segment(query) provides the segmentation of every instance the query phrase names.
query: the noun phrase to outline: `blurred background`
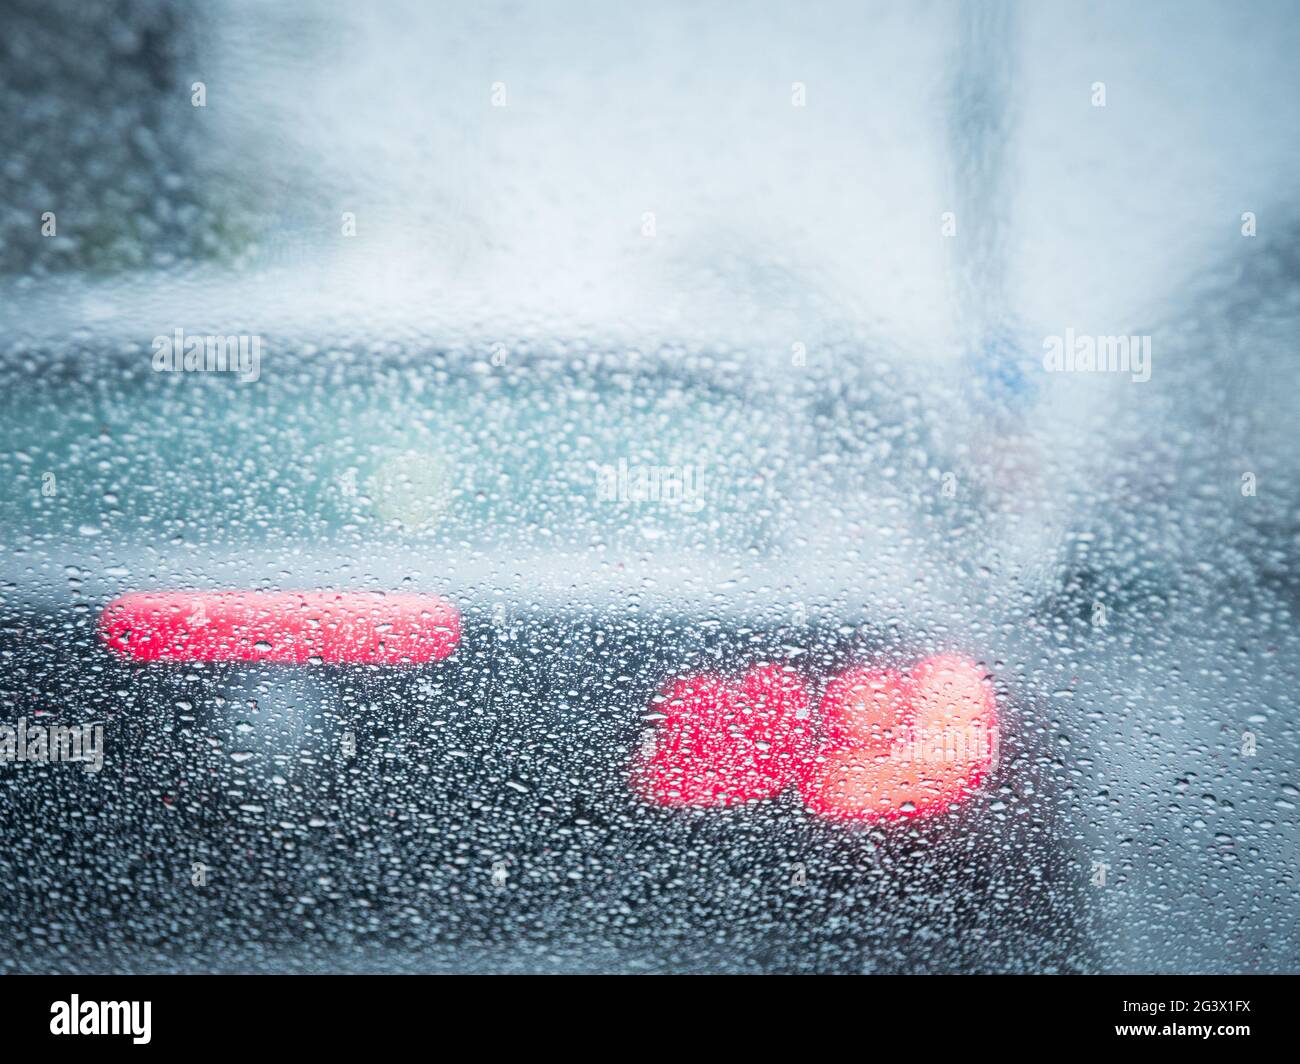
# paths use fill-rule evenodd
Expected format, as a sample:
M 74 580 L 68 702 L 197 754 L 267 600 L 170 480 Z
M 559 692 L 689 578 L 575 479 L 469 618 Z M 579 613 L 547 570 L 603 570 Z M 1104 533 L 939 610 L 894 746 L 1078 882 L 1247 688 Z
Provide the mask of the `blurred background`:
M 4 193 L 0 266 L 33 281 L 56 271 L 107 275 L 291 269 L 303 294 L 334 280 L 350 302 L 378 301 L 412 316 L 438 314 L 447 304 L 548 317 L 646 321 L 658 328 L 703 329 L 783 314 L 867 323 L 925 350 L 962 347 L 966 317 L 989 309 L 961 287 L 993 289 L 1035 327 L 1062 321 L 1100 334 L 1148 319 L 1200 277 L 1242 262 L 1241 212 L 1259 217 L 1259 244 L 1288 244 L 1296 216 L 1288 184 L 1300 154 L 1294 57 L 1300 33 L 1291 5 L 1191 3 L 1026 5 L 1005 3 L 663 5 L 652 19 L 598 4 L 251 3 L 132 0 L 108 5 L 9 2 L 4 6 Z M 43 238 L 32 217 L 61 207 L 57 238 Z M 941 239 L 941 214 L 953 211 L 961 240 Z M 340 238 L 343 212 L 356 214 L 356 239 Z M 193 83 L 205 85 L 206 106 L 193 107 Z M 642 237 L 644 214 L 655 215 L 654 239 Z

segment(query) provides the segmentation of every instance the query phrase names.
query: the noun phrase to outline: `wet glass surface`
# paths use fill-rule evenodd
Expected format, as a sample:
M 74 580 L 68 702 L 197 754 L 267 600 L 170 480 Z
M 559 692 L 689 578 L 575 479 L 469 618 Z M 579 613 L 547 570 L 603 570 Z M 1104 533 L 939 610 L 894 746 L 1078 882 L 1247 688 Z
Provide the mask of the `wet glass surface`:
M 1296 384 L 1300 20 L 1287 5 L 1254 4 L 1247 36 L 1233 5 L 666 5 L 647 18 L 599 5 L 129 3 L 106 9 L 18 2 L 0 16 L 0 971 L 218 970 L 1041 971 L 1278 972 L 1297 969 L 1297 561 Z M 103 607 L 129 591 L 379 590 L 445 596 L 464 621 L 455 654 L 411 666 L 125 661 L 98 634 Z M 881 695 L 940 655 L 960 655 L 995 701 L 1001 748 L 959 794 L 909 780 L 857 817 L 820 816 L 807 780 L 851 736 L 848 780 L 873 778 L 870 727 L 913 730 L 921 693 L 879 726 Z M 676 769 L 692 780 L 799 760 L 760 798 L 658 804 L 637 788 L 634 766 L 707 720 L 711 731 Z M 4 754 L 17 725 L 102 727 L 99 768 Z M 744 679 L 766 668 L 800 688 L 808 713 L 774 729 Z M 876 694 L 841 711 L 835 680 L 869 672 Z

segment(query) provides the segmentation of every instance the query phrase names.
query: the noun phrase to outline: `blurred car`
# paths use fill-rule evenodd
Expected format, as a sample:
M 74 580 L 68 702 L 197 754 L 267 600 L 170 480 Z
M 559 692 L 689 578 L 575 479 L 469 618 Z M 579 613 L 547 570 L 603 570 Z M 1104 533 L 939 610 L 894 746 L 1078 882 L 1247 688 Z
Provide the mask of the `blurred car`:
M 666 369 L 663 357 L 618 355 L 570 346 L 561 353 L 516 349 L 499 367 L 470 353 L 414 349 L 360 361 L 335 355 L 265 361 L 261 389 L 225 377 L 171 377 L 130 362 L 67 361 L 21 388 L 26 400 L 6 423 L 6 455 L 38 435 L 68 488 L 37 509 L 16 495 L 6 517 L 17 537 L 41 544 L 7 577 L 6 692 L 18 711 L 105 722 L 105 776 L 34 765 L 4 780 L 14 877 L 57 838 L 76 868 L 107 861 L 102 879 L 30 886 L 71 892 L 133 967 L 349 966 L 689 970 L 1079 970 L 1089 959 L 1077 901 L 1081 857 L 1067 837 L 1037 713 L 1045 694 L 999 671 L 993 637 L 979 626 L 909 617 L 903 601 L 845 595 L 843 567 L 861 565 L 860 535 L 840 515 L 815 509 L 829 476 L 818 441 L 819 405 L 831 402 L 815 375 L 793 394 L 759 379 Z M 908 670 L 942 650 L 966 654 L 996 695 L 1000 749 L 988 776 L 914 820 L 898 798 L 844 818 L 817 814 L 793 778 L 774 795 L 714 794 L 680 802 L 637 786 L 634 765 L 676 679 L 707 673 L 734 681 L 756 667 L 776 667 L 807 689 L 809 735 L 821 728 L 828 685 L 856 668 Z M 188 591 L 313 589 L 437 593 L 462 616 L 457 646 L 444 660 L 405 664 L 262 664 L 273 637 L 242 661 L 132 659 L 145 625 L 112 647 L 101 638 L 101 609 L 139 588 Z M 662 458 L 695 468 L 685 499 L 639 497 L 625 482 Z M 762 766 L 768 742 L 743 740 L 741 761 Z M 712 767 L 683 766 L 682 785 Z M 111 456 L 131 447 L 130 468 Z

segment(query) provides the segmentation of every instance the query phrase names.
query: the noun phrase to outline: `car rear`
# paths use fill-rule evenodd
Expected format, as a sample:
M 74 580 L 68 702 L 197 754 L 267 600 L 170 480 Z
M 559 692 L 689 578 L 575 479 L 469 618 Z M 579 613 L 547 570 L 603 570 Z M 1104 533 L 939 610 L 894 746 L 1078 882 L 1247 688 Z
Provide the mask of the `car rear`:
M 29 935 L 22 966 L 151 970 L 407 970 L 1070 971 L 1091 963 L 1078 889 L 1084 879 L 1044 721 L 1048 695 L 1007 665 L 997 630 L 913 612 L 844 574 L 858 564 L 884 579 L 893 561 L 863 559 L 845 515 L 817 508 L 829 449 L 816 430 L 819 412 L 836 403 L 815 377 L 794 389 L 759 377 L 665 374 L 653 351 L 511 352 L 389 347 L 383 351 L 276 344 L 255 390 L 235 378 L 157 372 L 143 346 L 108 354 L 111 378 L 67 362 L 17 388 L 3 454 L 23 487 L 8 508 L 4 702 L 32 722 L 103 723 L 103 770 L 36 764 L 3 774 L 5 860 L 20 903 L 8 909 L 10 941 Z M 987 689 L 998 729 L 979 777 L 920 811 L 906 794 L 841 814 L 813 799 L 808 774 L 825 761 L 832 691 L 863 669 L 905 677 L 936 656 L 956 654 Z M 664 737 L 674 685 L 706 676 L 717 691 L 738 690 L 757 669 L 799 692 L 802 719 L 738 750 L 748 766 L 761 764 L 797 730 L 812 744 L 799 765 L 758 792 L 692 798 L 644 786 L 637 767 Z M 392 623 L 405 617 L 435 633 L 436 653 L 403 654 Z M 344 602 L 374 632 L 323 646 Z M 76 914 L 32 932 L 29 913 L 54 897 Z M 56 495 L 39 494 L 46 466 L 57 473 Z M 680 779 L 723 770 L 693 762 Z M 839 557 L 810 547 L 841 538 Z

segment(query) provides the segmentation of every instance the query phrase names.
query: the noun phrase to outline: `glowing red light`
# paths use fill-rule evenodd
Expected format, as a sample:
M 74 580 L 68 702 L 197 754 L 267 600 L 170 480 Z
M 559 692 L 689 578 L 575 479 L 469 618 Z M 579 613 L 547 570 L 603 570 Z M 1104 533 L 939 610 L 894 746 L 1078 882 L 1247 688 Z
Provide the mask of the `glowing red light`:
M 890 819 L 939 813 L 970 796 L 989 770 L 996 755 L 999 739 L 995 699 L 983 671 L 973 662 L 950 654 L 924 660 L 907 676 L 892 671 L 852 670 L 831 683 L 822 704 L 825 738 L 815 765 L 802 775 L 800 785 L 807 808 L 822 816 L 834 818 Z
M 703 673 L 678 680 L 662 692 L 661 719 L 652 738 L 643 744 L 632 766 L 632 784 L 648 801 L 667 806 L 724 806 L 776 796 L 811 762 L 813 743 L 807 696 L 799 678 L 776 664 L 751 669 L 737 685 Z
M 815 740 L 806 692 L 797 676 L 775 664 L 752 669 L 736 684 L 706 673 L 678 679 L 661 693 L 662 720 L 634 759 L 632 785 L 647 801 L 666 806 L 720 807 L 777 796 L 789 783 L 797 782 L 807 809 L 826 818 L 876 820 L 936 814 L 969 797 L 987 775 L 997 755 L 999 736 L 994 694 L 982 668 L 956 655 L 940 655 L 921 662 L 909 674 L 865 668 L 853 669 L 830 682 L 821 705 L 821 737 Z
M 100 632 L 107 645 L 122 656 L 138 662 L 256 661 L 274 663 L 416 664 L 443 659 L 454 651 L 460 639 L 460 618 L 456 607 L 446 600 L 434 595 L 355 592 L 273 592 L 236 591 L 135 593 L 122 596 L 105 607 L 100 619 Z

